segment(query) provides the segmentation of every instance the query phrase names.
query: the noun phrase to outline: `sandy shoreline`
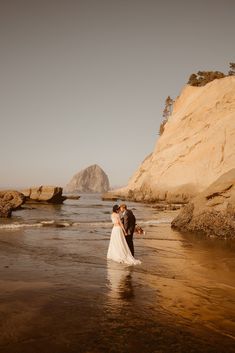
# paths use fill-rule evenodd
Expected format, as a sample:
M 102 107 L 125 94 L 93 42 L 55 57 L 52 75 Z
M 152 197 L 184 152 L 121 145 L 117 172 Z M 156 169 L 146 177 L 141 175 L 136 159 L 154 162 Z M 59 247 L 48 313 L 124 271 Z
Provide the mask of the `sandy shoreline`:
M 208 249 L 199 243 L 183 239 L 166 224 L 157 227 L 150 227 L 146 238 L 136 239 L 136 251 L 144 264 L 134 268 L 107 262 L 105 258 L 108 241 L 108 235 L 100 239 L 92 234 L 79 242 L 76 238 L 64 239 L 61 235 L 61 230 L 55 229 L 49 235 L 47 230 L 23 230 L 0 234 L 1 257 L 0 262 L 0 352 L 8 353 L 67 352 L 126 352 L 130 353 L 147 352 L 234 352 L 235 344 L 232 311 L 235 307 L 235 284 L 230 270 L 225 266 L 233 266 L 232 255 L 225 249 Z M 223 258 L 223 270 L 213 259 L 219 252 L 228 259 Z

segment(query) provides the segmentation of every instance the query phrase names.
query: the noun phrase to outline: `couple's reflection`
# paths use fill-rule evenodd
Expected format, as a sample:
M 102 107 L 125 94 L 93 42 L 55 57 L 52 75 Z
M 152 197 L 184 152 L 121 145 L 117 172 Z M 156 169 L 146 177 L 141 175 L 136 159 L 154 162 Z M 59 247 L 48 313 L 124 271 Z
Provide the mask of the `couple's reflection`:
M 132 282 L 132 277 L 133 267 L 131 266 L 124 266 L 124 265 L 109 261 L 107 267 L 107 276 L 109 291 L 108 295 L 110 300 L 116 301 L 115 300 L 115 299 L 119 301 L 120 300 L 127 301 L 131 300 L 134 296 L 134 290 Z

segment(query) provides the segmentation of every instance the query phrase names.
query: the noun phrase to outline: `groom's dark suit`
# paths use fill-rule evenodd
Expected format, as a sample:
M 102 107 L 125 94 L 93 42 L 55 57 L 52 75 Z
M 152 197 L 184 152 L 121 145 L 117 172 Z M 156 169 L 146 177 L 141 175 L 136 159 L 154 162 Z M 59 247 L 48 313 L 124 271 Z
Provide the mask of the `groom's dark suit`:
M 125 230 L 127 234 L 125 237 L 128 245 L 133 256 L 134 256 L 134 251 L 133 238 L 133 234 L 135 229 L 136 219 L 132 211 L 128 209 L 126 209 L 122 218 L 122 220 Z

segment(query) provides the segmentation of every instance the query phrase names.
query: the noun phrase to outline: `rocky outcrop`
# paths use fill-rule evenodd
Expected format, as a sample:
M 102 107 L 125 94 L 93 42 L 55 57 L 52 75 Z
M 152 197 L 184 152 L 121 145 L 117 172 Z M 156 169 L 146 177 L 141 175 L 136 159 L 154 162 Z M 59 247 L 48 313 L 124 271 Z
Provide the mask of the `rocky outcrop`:
M 186 86 L 175 102 L 173 112 L 165 126 L 164 132 L 157 141 L 155 149 L 143 162 L 131 179 L 127 187 L 114 191 L 115 195 L 133 200 L 151 202 L 164 200 L 171 203 L 186 203 L 193 197 L 206 188 L 220 176 L 235 167 L 235 126 L 234 122 L 235 116 L 235 77 L 231 76 L 211 82 L 202 87 Z
M 66 198 L 67 197 L 62 195 L 63 191 L 63 187 L 53 186 L 40 186 L 38 187 L 31 188 L 24 190 L 22 190 L 22 192 L 26 198 L 27 201 L 36 202 L 45 202 L 57 204 L 61 204 Z
M 105 173 L 99 166 L 95 164 L 90 166 L 85 169 L 74 175 L 70 182 L 69 182 L 65 188 L 66 193 L 67 192 L 78 192 L 97 193 L 101 193 L 105 192 L 110 189 L 109 188 L 109 181 L 108 177 Z
M 11 217 L 12 211 L 13 211 L 20 208 L 21 205 L 25 202 L 25 198 L 23 194 L 17 191 L 13 191 L 10 190 L 6 191 L 0 191 L 0 217 L 7 218 Z
M 104 193 L 102 196 L 102 200 L 105 201 L 117 201 L 119 198 L 119 196 L 114 194 L 111 192 L 106 192 L 108 193 Z
M 224 238 L 235 238 L 235 168 L 223 175 L 204 191 L 194 198 L 181 210 L 179 214 L 172 222 L 172 227 L 182 231 L 201 232 L 207 235 L 213 235 Z

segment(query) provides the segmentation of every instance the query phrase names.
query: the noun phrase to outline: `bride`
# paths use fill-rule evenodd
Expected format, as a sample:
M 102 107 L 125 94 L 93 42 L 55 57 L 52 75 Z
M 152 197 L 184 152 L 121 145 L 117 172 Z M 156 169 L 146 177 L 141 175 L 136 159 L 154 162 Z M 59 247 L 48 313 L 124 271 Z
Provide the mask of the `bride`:
M 141 261 L 134 258 L 131 253 L 125 238 L 126 233 L 124 227 L 122 223 L 119 215 L 120 209 L 118 205 L 114 205 L 113 208 L 113 212 L 111 216 L 112 221 L 113 225 L 107 256 L 107 258 L 120 263 L 124 263 L 130 265 L 136 265 L 141 263 Z

